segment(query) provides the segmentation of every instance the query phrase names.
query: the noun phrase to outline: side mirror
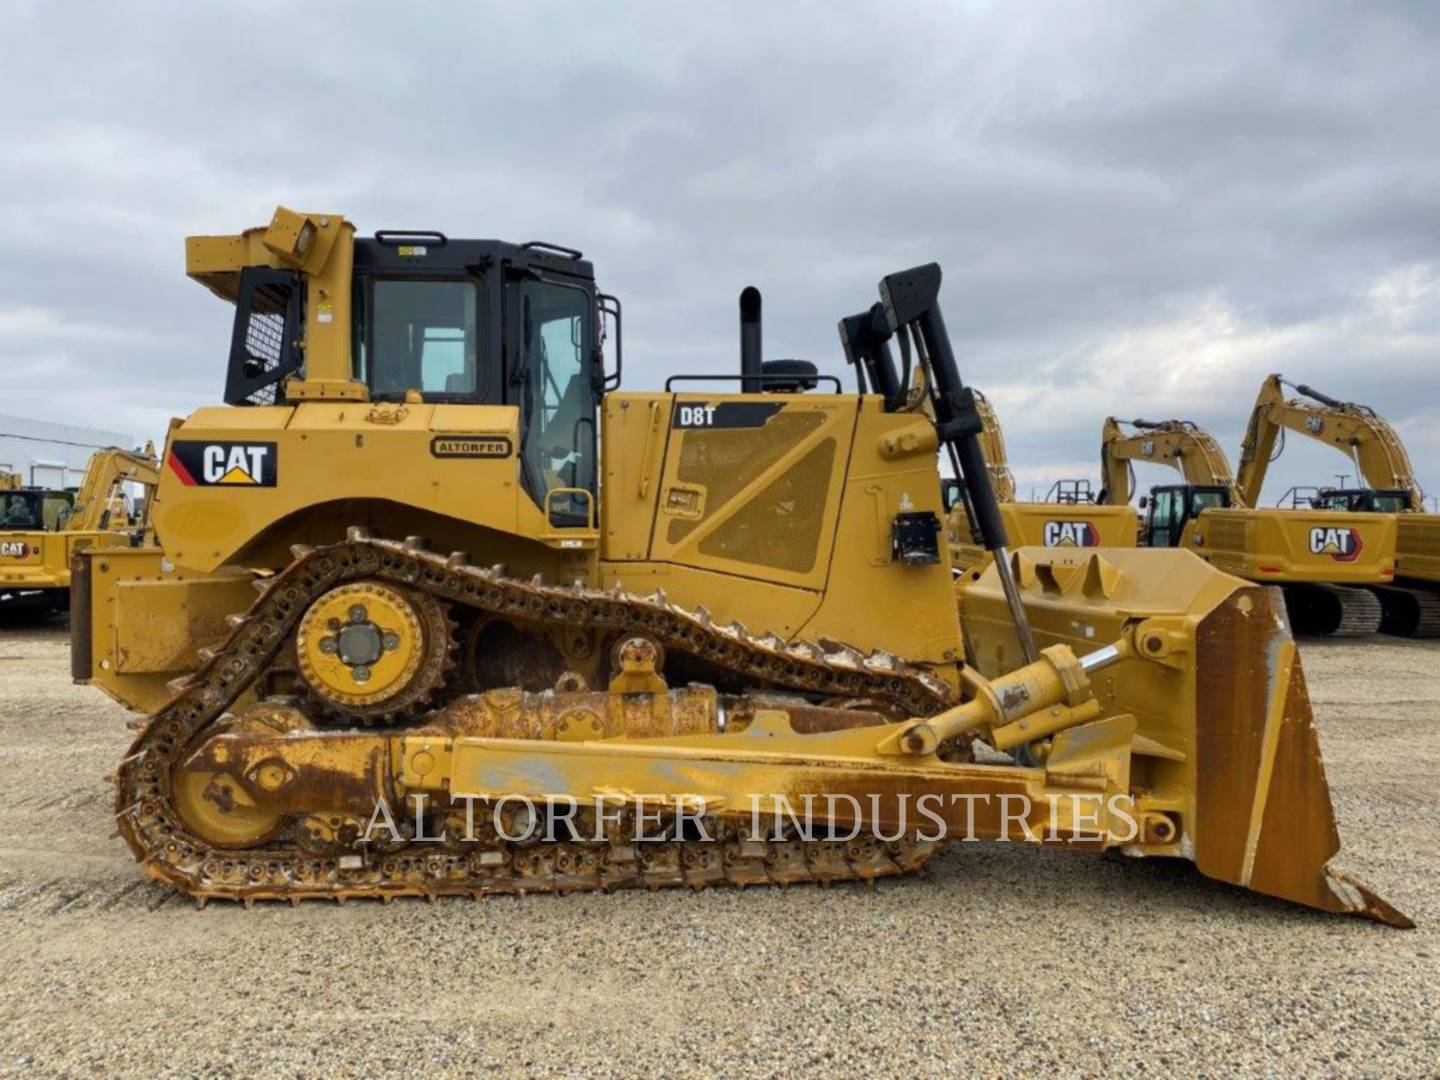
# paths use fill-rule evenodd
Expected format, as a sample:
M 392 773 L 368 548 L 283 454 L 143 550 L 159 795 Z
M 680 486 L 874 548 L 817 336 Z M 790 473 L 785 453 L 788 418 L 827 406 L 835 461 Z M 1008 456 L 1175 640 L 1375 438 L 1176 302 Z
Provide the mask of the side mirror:
M 608 392 L 620 386 L 623 372 L 622 313 L 620 300 L 611 294 L 597 294 L 596 298 L 599 315 L 599 328 L 596 363 L 598 369 L 601 392 Z M 613 351 L 615 363 L 613 373 L 605 370 L 604 345 L 609 336 L 606 332 L 607 321 L 614 321 Z
M 1146 510 L 1149 504 L 1149 500 L 1148 496 L 1141 496 L 1138 502 L 1138 506 L 1141 511 Z

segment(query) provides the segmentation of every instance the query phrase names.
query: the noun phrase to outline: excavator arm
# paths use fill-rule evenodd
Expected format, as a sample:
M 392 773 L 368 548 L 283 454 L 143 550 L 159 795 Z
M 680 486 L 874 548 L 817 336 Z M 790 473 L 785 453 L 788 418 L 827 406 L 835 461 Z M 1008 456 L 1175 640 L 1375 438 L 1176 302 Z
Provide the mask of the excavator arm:
M 1367 486 L 1375 489 L 1407 491 L 1410 511 L 1423 511 L 1423 495 L 1416 481 L 1408 454 L 1396 431 L 1369 407 L 1337 400 L 1306 386 L 1289 383 L 1278 374 L 1270 374 L 1261 386 L 1247 429 L 1240 460 L 1238 487 L 1245 506 L 1257 505 L 1268 467 L 1277 455 L 1276 445 L 1284 431 L 1295 431 L 1346 453 Z M 1301 398 L 1285 399 L 1285 387 L 1294 390 Z
M 1231 505 L 1244 505 L 1238 499 L 1235 482 L 1223 450 L 1210 434 L 1192 422 L 1183 420 L 1150 421 L 1138 419 L 1125 422 L 1109 416 L 1102 427 L 1101 455 L 1102 489 L 1097 502 L 1107 505 L 1127 505 L 1134 493 L 1133 462 L 1137 460 L 1170 466 L 1180 471 L 1187 483 L 1195 486 L 1224 487 L 1231 491 Z M 1127 424 L 1136 430 L 1127 433 L 1121 424 Z
M 120 483 L 136 483 L 151 491 L 159 484 L 159 466 L 152 443 L 147 443 L 144 452 L 129 451 L 114 447 L 98 451 L 91 457 L 80 489 L 64 527 L 66 531 L 103 531 L 110 526 L 108 519 L 111 495 Z

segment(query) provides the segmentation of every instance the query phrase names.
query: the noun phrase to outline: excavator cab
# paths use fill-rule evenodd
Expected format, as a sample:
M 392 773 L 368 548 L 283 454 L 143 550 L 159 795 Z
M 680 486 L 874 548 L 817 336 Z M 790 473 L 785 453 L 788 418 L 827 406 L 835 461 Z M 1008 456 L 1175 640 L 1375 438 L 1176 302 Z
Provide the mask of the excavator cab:
M 54 532 L 62 526 L 73 502 L 73 496 L 70 492 L 49 490 L 40 488 L 23 488 L 0 492 L 0 531 L 35 531 Z
M 1142 535 L 1142 546 L 1155 547 L 1178 547 L 1186 524 L 1207 509 L 1223 508 L 1231 506 L 1229 489 L 1221 486 L 1170 485 L 1152 488 L 1148 497 L 1141 497 L 1140 507 L 1146 514 Z
M 1311 501 L 1316 509 L 1358 512 L 1400 513 L 1408 511 L 1410 500 L 1410 492 L 1405 490 L 1381 490 L 1366 488 L 1353 489 L 1341 488 L 1321 488 Z

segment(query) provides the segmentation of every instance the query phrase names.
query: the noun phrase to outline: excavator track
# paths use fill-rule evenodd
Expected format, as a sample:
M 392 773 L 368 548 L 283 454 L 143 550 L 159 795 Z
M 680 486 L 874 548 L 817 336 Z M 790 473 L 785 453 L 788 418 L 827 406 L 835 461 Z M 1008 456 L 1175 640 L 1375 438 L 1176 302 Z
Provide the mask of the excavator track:
M 1380 599 L 1368 589 L 1325 583 L 1285 584 L 1284 595 L 1293 631 L 1298 635 L 1333 636 L 1351 637 L 1373 635 L 1381 630 L 1382 608 Z
M 918 869 L 937 844 L 862 835 L 844 844 L 826 841 L 755 842 L 718 820 L 708 831 L 715 841 L 680 840 L 632 845 L 609 836 L 594 840 L 467 844 L 461 849 L 420 842 L 360 855 L 318 855 L 301 847 L 291 827 L 259 846 L 235 850 L 215 847 L 188 830 L 172 799 L 172 776 L 190 749 L 228 723 L 232 706 L 272 667 L 310 604 L 334 587 L 364 579 L 391 583 L 479 614 L 557 622 L 646 635 L 669 650 L 701 658 L 752 681 L 756 688 L 874 701 L 914 715 L 928 715 L 954 703 L 958 695 L 947 683 L 888 654 L 865 655 L 844 645 L 786 642 L 773 635 L 753 635 L 738 623 L 721 627 L 705 614 L 671 605 L 663 595 L 524 582 L 507 576 L 502 567 L 474 567 L 462 553 L 446 556 L 428 550 L 418 538 L 396 543 L 353 528 L 344 543 L 313 549 L 296 548 L 296 560 L 276 576 L 256 582 L 264 590 L 221 647 L 208 654 L 202 666 L 178 684 L 175 695 L 147 721 L 115 775 L 117 828 L 148 875 L 196 898 L 236 901 L 461 896 L 733 884 L 781 884 L 868 879 Z
M 1373 587 L 1381 602 L 1383 611 L 1380 632 L 1395 636 L 1418 638 L 1440 638 L 1440 592 L 1430 589 L 1392 585 Z

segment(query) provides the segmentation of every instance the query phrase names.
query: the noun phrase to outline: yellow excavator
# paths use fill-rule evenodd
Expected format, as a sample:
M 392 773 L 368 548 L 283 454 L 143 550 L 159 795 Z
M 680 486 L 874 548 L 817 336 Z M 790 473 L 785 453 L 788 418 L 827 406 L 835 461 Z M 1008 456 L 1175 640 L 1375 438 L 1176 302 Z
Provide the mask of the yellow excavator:
M 1329 864 L 1339 844 L 1298 651 L 1276 609 L 1279 596 L 1174 550 L 1008 549 L 978 438 L 983 427 L 945 331 L 935 263 L 884 276 L 878 301 L 839 325 L 863 392 L 849 393 L 806 361 L 762 361 L 759 291 L 742 293 L 740 371 L 671 374 L 663 390 L 622 391 L 621 304 L 597 289 L 592 264 L 572 248 L 387 230 L 362 239 L 341 215 L 278 209 L 267 227 L 187 240 L 187 273 L 236 307 L 224 401 L 171 423 L 152 512 L 158 547 L 83 551 L 76 562 L 71 613 L 74 675 L 147 714 L 115 775 L 117 828 L 146 874 L 204 902 L 458 895 L 865 880 L 918 868 L 946 839 L 989 838 L 1193 861 L 1205 875 L 1315 908 L 1409 926 L 1393 906 Z M 956 592 L 941 534 L 937 449 L 949 457 L 994 556 L 980 580 Z M 922 373 L 928 405 L 897 393 Z
M 1390 424 L 1368 406 L 1342 401 L 1302 384 L 1293 384 L 1273 373 L 1262 384 L 1245 438 L 1240 469 L 1240 491 L 1249 506 L 1258 500 L 1269 465 L 1283 449 L 1285 432 L 1294 432 L 1328 445 L 1346 456 L 1364 486 L 1350 488 L 1320 487 L 1309 500 L 1317 508 L 1366 516 L 1376 513 L 1397 514 L 1394 584 L 1373 586 L 1383 604 L 1381 630 L 1401 636 L 1440 637 L 1440 515 L 1424 512 L 1424 497 L 1402 440 Z M 1286 387 L 1300 396 L 1286 398 Z
M 124 492 L 124 484 L 135 484 L 150 492 L 159 480 L 153 445 L 142 451 L 130 451 L 114 447 L 98 450 L 90 457 L 80 489 L 75 493 L 23 488 L 0 492 L 0 611 L 42 614 L 64 610 L 69 604 L 70 566 L 74 554 L 87 548 L 108 549 L 142 544 L 147 530 L 144 519 L 131 514 Z
M 980 391 L 972 388 L 982 428 L 978 438 L 1006 532 L 1016 545 L 1054 548 L 1135 547 L 1139 525 L 1138 513 L 1127 505 L 1100 505 L 1086 480 L 1062 480 L 1054 482 L 1044 502 L 1017 501 L 1015 481 L 1010 466 L 1002 429 L 992 405 Z M 947 515 L 946 535 L 951 549 L 952 564 L 961 577 L 976 578 L 991 559 L 964 493 L 964 486 L 957 479 L 947 478 L 942 484 Z
M 1140 502 L 1146 514 L 1140 543 L 1149 547 L 1183 547 L 1223 570 L 1249 580 L 1281 586 L 1292 623 L 1298 633 L 1355 636 L 1374 634 L 1382 625 L 1382 601 L 1367 587 L 1390 582 L 1394 571 L 1395 517 L 1387 514 L 1351 515 L 1332 510 L 1260 508 L 1248 504 L 1217 441 L 1190 420 L 1120 421 L 1111 416 L 1102 426 L 1101 453 L 1103 482 L 1101 500 L 1107 504 L 1127 504 L 1134 491 L 1133 464 L 1140 461 L 1169 466 L 1181 472 L 1185 484 L 1155 486 Z
M 18 474 L 10 472 L 6 470 L 0 469 L 0 492 L 18 490 L 22 487 L 22 477 Z

